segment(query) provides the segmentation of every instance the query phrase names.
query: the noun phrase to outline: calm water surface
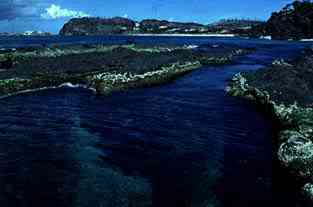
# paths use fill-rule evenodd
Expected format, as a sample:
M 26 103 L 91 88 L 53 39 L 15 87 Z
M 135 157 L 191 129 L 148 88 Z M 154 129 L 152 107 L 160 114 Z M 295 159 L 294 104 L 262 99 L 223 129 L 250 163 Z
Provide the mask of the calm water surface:
M 226 96 L 224 92 L 226 81 L 238 72 L 256 70 L 278 58 L 289 58 L 305 45 L 295 43 L 225 38 L 163 38 L 139 37 L 134 41 L 149 44 L 231 44 L 257 48 L 256 52 L 238 60 L 232 65 L 213 67 L 204 67 L 173 82 L 163 86 L 115 93 L 111 96 L 97 96 L 90 91 L 82 89 L 64 88 L 31 93 L 0 100 L 0 207 L 74 207 L 137 206 L 178 207 L 236 206 L 240 207 L 263 206 L 273 206 L 286 202 L 285 206 L 296 206 L 292 201 L 281 200 L 280 192 L 276 192 L 272 165 L 273 157 L 271 123 L 250 104 L 242 100 Z M 100 43 L 121 43 L 127 41 L 127 37 L 66 38 L 50 37 L 48 43 Z M 47 39 L 38 38 L 7 40 L 7 44 L 0 37 L 0 44 L 9 47 L 47 43 Z

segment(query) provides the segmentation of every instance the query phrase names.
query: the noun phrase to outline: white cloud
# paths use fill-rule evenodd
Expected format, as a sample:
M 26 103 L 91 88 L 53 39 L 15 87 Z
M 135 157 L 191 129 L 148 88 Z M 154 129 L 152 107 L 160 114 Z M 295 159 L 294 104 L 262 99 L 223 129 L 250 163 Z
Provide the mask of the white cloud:
M 125 14 L 121 17 L 128 18 L 128 14 Z
M 45 9 L 45 13 L 42 13 L 41 16 L 42 18 L 47 19 L 55 19 L 69 17 L 69 18 L 82 17 L 86 17 L 90 16 L 90 15 L 81 11 L 78 11 L 66 9 L 61 8 L 61 6 L 53 4 L 52 4 L 47 8 Z

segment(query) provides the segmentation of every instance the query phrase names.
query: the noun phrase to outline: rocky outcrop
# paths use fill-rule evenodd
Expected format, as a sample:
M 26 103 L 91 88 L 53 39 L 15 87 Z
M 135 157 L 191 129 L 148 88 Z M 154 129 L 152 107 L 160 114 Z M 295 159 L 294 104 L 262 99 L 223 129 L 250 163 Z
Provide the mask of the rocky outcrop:
M 277 153 L 278 159 L 283 166 L 302 183 L 307 183 L 302 187 L 302 192 L 309 201 L 311 206 L 313 203 L 313 189 L 312 185 L 313 179 L 313 108 L 310 107 L 312 102 L 303 101 L 307 99 L 300 99 L 301 107 L 296 103 L 299 99 L 293 99 L 288 93 L 294 93 L 293 85 L 286 85 L 290 81 L 290 77 L 295 71 L 297 76 L 301 77 L 308 76 L 312 72 L 310 68 L 298 70 L 299 67 L 307 64 L 313 56 L 309 52 L 305 57 L 298 60 L 292 65 L 283 61 L 276 61 L 270 68 L 259 71 L 255 73 L 242 75 L 240 73 L 234 76 L 226 90 L 229 95 L 242 97 L 255 103 L 259 108 L 270 116 L 278 126 L 278 131 L 275 142 L 278 143 L 278 151 Z M 280 97 L 275 95 L 274 90 L 283 83 L 285 88 L 284 92 L 288 98 L 281 99 Z M 265 90 L 266 87 L 273 88 L 270 92 Z M 308 85 L 308 90 L 312 90 L 311 85 Z M 266 76 L 270 72 L 272 76 Z M 292 100 L 295 104 L 290 104 Z M 298 87 L 299 85 L 294 86 Z
M 19 48 L 15 50 L 0 52 L 0 65 L 8 61 L 12 61 L 8 69 L 1 69 L 0 78 L 0 97 L 44 88 L 52 88 L 61 86 L 65 83 L 69 83 L 95 89 L 100 93 L 109 93 L 115 90 L 119 90 L 136 87 L 147 86 L 164 83 L 197 68 L 205 64 L 227 64 L 237 56 L 245 54 L 248 50 L 233 47 L 217 48 L 212 48 L 207 51 L 198 51 L 186 46 L 161 46 L 133 45 L 71 45 L 69 46 L 61 46 L 41 48 Z
M 285 6 L 282 10 L 278 12 L 274 12 L 265 24 L 253 26 L 251 29 L 243 33 L 243 35 L 254 36 L 252 37 L 270 36 L 274 39 L 284 39 L 282 40 L 292 39 L 296 40 L 303 39 L 308 39 L 313 38 L 313 3 L 309 1 L 294 1 L 293 3 Z
M 97 18 L 85 17 L 83 18 L 76 18 L 72 19 L 64 25 L 60 32 L 60 35 L 70 36 L 75 35 L 75 36 L 86 35 L 100 35 L 117 34 L 121 34 L 128 33 L 132 32 L 135 26 L 135 22 L 129 19 L 120 17 L 111 18 L 105 19 L 107 18 Z
M 276 60 L 269 66 L 264 70 L 260 70 L 254 73 L 249 73 L 243 74 L 247 79 L 250 85 L 263 91 L 267 91 L 271 96 L 272 100 L 278 103 L 284 103 L 288 105 L 292 104 L 296 101 L 299 105 L 304 107 L 312 105 L 313 101 L 313 58 L 313 49 L 306 49 L 305 51 L 301 52 L 295 60 L 291 62 L 288 62 L 284 60 Z
M 88 81 L 88 85 L 95 89 L 100 94 L 108 94 L 113 91 L 125 89 L 130 88 L 157 85 L 171 80 L 186 73 L 201 67 L 200 61 L 194 61 L 196 62 L 175 63 L 165 66 L 161 67 L 159 70 L 148 72 L 141 74 L 136 74 L 128 72 L 124 73 L 109 73 L 107 72 L 103 73 L 99 73 L 95 75 L 87 77 Z
M 266 26 L 266 30 L 269 35 L 276 39 L 296 39 L 313 38 L 313 3 L 306 1 L 301 2 L 296 0 L 294 3 L 288 5 L 278 12 L 274 12 L 268 21 Z
M 199 60 L 194 62 L 174 63 L 164 66 L 157 70 L 140 74 L 138 74 L 131 72 L 124 72 L 124 73 L 115 71 L 109 72 L 100 72 L 88 74 L 75 74 L 77 75 L 62 74 L 48 75 L 50 74 L 39 75 L 39 74 L 29 79 L 14 78 L 10 79 L 0 80 L 0 98 L 22 93 L 37 90 L 52 88 L 63 87 L 65 82 L 71 85 L 75 85 L 95 90 L 99 94 L 109 94 L 114 91 L 124 90 L 129 88 L 133 88 L 156 85 L 162 84 L 186 73 L 201 67 Z

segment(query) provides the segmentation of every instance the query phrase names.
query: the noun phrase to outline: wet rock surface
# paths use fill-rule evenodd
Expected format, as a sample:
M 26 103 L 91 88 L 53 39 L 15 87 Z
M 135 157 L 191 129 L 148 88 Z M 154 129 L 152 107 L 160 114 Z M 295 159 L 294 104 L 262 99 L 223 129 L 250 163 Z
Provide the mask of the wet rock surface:
M 298 59 L 288 64 L 283 61 L 277 61 L 267 68 L 253 73 L 245 74 L 236 74 L 226 89 L 227 93 L 231 95 L 245 98 L 255 103 L 261 110 L 266 112 L 277 123 L 278 131 L 275 142 L 278 143 L 278 150 L 277 154 L 279 162 L 295 177 L 300 183 L 307 183 L 312 181 L 313 175 L 313 123 L 312 94 L 312 59 L 313 61 L 312 49 L 306 51 Z M 302 191 L 306 198 L 308 198 L 310 205 L 313 203 L 312 194 L 312 184 L 307 184 L 303 187 Z
M 242 49 L 235 47 L 212 48 L 206 51 L 196 50 L 187 46 L 174 47 L 134 45 L 74 45 L 74 46 L 31 48 L 26 49 L 20 48 L 10 53 L 0 53 L 0 57 L 6 61 L 13 61 L 9 69 L 3 69 L 0 73 L 0 96 L 10 95 L 21 91 L 52 87 L 57 87 L 65 83 L 84 85 L 90 88 L 95 88 L 101 93 L 106 93 L 112 89 L 125 89 L 131 87 L 135 87 L 159 84 L 169 81 L 180 75 L 204 65 L 218 65 L 230 63 L 235 57 L 246 54 L 248 50 Z
M 296 172 L 298 176 L 304 177 L 305 178 L 309 178 L 312 176 L 313 170 L 312 168 L 313 164 L 313 145 L 312 141 L 304 137 L 304 136 L 299 135 L 297 136 L 292 136 L 285 142 L 282 143 L 280 147 L 278 153 L 278 157 L 282 164 L 289 168 L 291 170 Z
M 248 74 L 244 74 L 250 86 L 260 89 L 260 90 L 270 92 L 272 100 L 278 103 L 292 104 L 296 102 L 301 106 L 310 106 L 313 101 L 313 58 L 313 49 L 307 49 L 306 51 L 302 52 L 296 60 L 288 63 L 286 60 L 277 60 L 273 62 L 273 64 L 264 70 L 257 71 L 257 72 Z
M 303 192 L 306 197 L 312 202 L 313 202 L 313 184 L 311 183 L 307 183 L 303 188 Z

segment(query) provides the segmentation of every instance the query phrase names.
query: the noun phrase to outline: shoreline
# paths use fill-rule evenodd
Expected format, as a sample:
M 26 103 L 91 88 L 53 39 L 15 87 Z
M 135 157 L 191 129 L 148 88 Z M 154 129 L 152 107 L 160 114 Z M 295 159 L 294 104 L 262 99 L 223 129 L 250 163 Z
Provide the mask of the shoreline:
M 44 87 L 33 89 L 29 89 L 23 90 L 13 93 L 8 94 L 6 95 L 0 96 L 0 100 L 1 100 L 15 96 L 31 93 L 48 90 L 50 90 L 62 88 L 80 88 L 89 90 L 93 92 L 96 92 L 96 89 L 91 87 L 86 86 L 88 85 L 78 84 L 73 84 L 69 82 L 65 82 L 65 83 L 58 85 L 59 86 Z
M 154 36 L 159 37 L 157 36 L 163 37 L 161 36 L 170 37 L 237 37 L 237 35 L 233 34 L 172 34 L 168 33 L 160 34 L 141 33 L 139 34 L 125 34 L 125 36 Z

